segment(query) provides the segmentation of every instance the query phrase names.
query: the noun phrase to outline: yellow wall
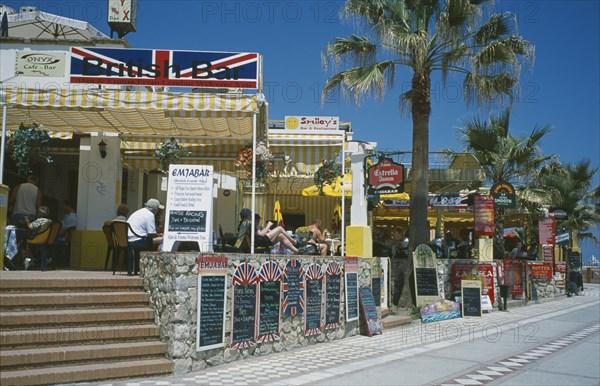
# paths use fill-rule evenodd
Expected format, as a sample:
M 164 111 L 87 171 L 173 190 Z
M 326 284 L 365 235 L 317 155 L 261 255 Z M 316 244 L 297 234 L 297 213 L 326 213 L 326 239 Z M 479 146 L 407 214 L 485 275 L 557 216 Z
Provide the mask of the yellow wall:
M 100 270 L 104 269 L 105 259 L 107 248 L 107 243 L 104 234 L 101 230 L 95 231 L 85 230 L 87 231 L 75 230 L 72 236 L 71 245 L 71 253 L 70 266 L 76 268 Z

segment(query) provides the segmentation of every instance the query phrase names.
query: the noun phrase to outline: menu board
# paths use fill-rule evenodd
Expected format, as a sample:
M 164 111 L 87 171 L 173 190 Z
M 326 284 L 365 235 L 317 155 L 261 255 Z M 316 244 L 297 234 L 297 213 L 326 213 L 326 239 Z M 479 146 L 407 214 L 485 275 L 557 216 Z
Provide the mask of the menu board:
M 377 278 L 372 278 L 371 283 L 371 287 L 376 307 L 381 305 L 381 280 L 383 280 L 379 277 L 375 277 Z
M 366 287 L 364 288 L 360 288 L 359 297 L 361 319 L 360 328 L 361 335 L 371 336 L 383 333 L 382 332 L 382 325 L 378 315 L 373 294 L 370 288 Z
M 325 328 L 330 329 L 339 327 L 340 319 L 340 309 L 341 287 L 341 274 L 334 275 L 326 275 L 326 291 L 325 314 Z
M 437 273 L 437 269 L 433 268 L 415 268 L 417 292 L 418 296 L 437 296 L 438 294 Z
M 305 334 L 307 336 L 321 333 L 322 301 L 322 280 L 318 279 L 319 280 L 306 280 L 306 295 Z
M 206 211 L 192 211 L 183 210 L 179 211 L 170 211 L 168 227 L 168 232 L 205 232 L 206 228 Z
M 172 251 L 179 242 L 197 242 L 201 252 L 213 252 L 212 228 L 213 204 L 213 194 L 214 174 L 212 165 L 169 165 L 168 186 L 166 205 L 164 237 L 161 251 Z
M 302 314 L 304 310 L 303 303 L 304 305 L 304 288 L 302 267 L 297 259 L 291 259 L 286 265 L 284 276 L 284 295 L 283 293 L 284 301 L 284 317 L 294 316 L 298 314 Z
M 226 275 L 218 276 L 199 276 L 199 282 L 198 286 L 199 290 L 198 299 L 198 323 L 196 345 L 197 350 L 200 351 L 220 347 L 224 345 L 224 330 L 226 303 Z
M 358 319 L 358 303 L 359 305 L 358 296 L 358 273 L 346 273 L 345 276 L 346 302 L 346 321 L 352 321 Z
M 539 244 L 543 245 L 546 244 L 550 245 L 555 244 L 556 232 L 556 222 L 553 216 L 548 217 L 539 219 L 538 222 L 538 232 Z
M 232 347 L 239 348 L 241 343 L 250 342 L 254 342 L 255 336 L 256 311 L 257 289 L 257 284 L 240 284 L 233 286 L 233 309 L 232 313 L 233 325 L 231 334 L 232 338 Z
M 488 195 L 476 195 L 474 198 L 474 229 L 475 237 L 484 236 L 494 236 L 494 200 L 492 196 Z
M 267 281 L 260 283 L 259 321 L 258 336 L 271 335 L 275 335 L 279 333 L 280 319 L 280 293 L 281 281 Z
M 461 297 L 462 313 L 463 317 L 481 317 L 482 313 L 481 302 L 481 282 L 474 280 L 463 280 L 461 283 Z

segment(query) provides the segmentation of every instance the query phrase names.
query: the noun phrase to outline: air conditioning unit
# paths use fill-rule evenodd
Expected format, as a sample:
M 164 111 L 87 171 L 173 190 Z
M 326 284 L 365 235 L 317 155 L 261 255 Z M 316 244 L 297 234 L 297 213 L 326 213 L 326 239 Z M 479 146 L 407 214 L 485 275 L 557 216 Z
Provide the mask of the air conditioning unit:
M 20 9 L 20 13 L 35 12 L 39 11 L 38 10 L 37 7 L 27 6 L 22 6 Z

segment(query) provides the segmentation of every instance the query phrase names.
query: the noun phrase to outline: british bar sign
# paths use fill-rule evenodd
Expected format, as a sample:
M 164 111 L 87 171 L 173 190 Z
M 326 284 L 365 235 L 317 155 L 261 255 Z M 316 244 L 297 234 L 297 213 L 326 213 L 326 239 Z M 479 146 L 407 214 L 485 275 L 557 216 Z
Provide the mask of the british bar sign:
M 388 158 L 382 158 L 378 163 L 368 168 L 368 195 L 404 193 L 404 169 L 403 165 L 394 162 Z
M 121 85 L 190 87 L 258 89 L 258 65 L 259 55 L 255 53 L 241 53 L 163 50 L 155 49 L 124 49 L 76 47 L 71 47 L 71 62 L 70 83 Z

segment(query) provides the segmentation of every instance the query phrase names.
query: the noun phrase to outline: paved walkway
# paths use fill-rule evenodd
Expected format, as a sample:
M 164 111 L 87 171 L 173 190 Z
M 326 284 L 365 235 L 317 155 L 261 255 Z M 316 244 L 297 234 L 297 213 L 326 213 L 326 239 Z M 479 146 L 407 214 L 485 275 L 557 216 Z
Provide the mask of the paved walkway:
M 382 335 L 371 337 L 357 336 L 334 342 L 313 345 L 292 351 L 248 358 L 227 364 L 180 376 L 172 376 L 155 379 L 143 379 L 101 383 L 101 385 L 138 386 L 182 385 L 296 385 L 309 384 L 329 378 L 347 374 L 418 354 L 450 346 L 489 334 L 508 333 L 524 323 L 530 323 L 558 316 L 574 310 L 581 309 L 600 301 L 600 286 L 587 284 L 583 296 L 563 297 L 538 304 L 531 302 L 525 306 L 511 309 L 507 312 L 494 311 L 474 319 L 455 319 L 442 322 L 423 324 L 418 319 L 411 324 L 384 331 Z

